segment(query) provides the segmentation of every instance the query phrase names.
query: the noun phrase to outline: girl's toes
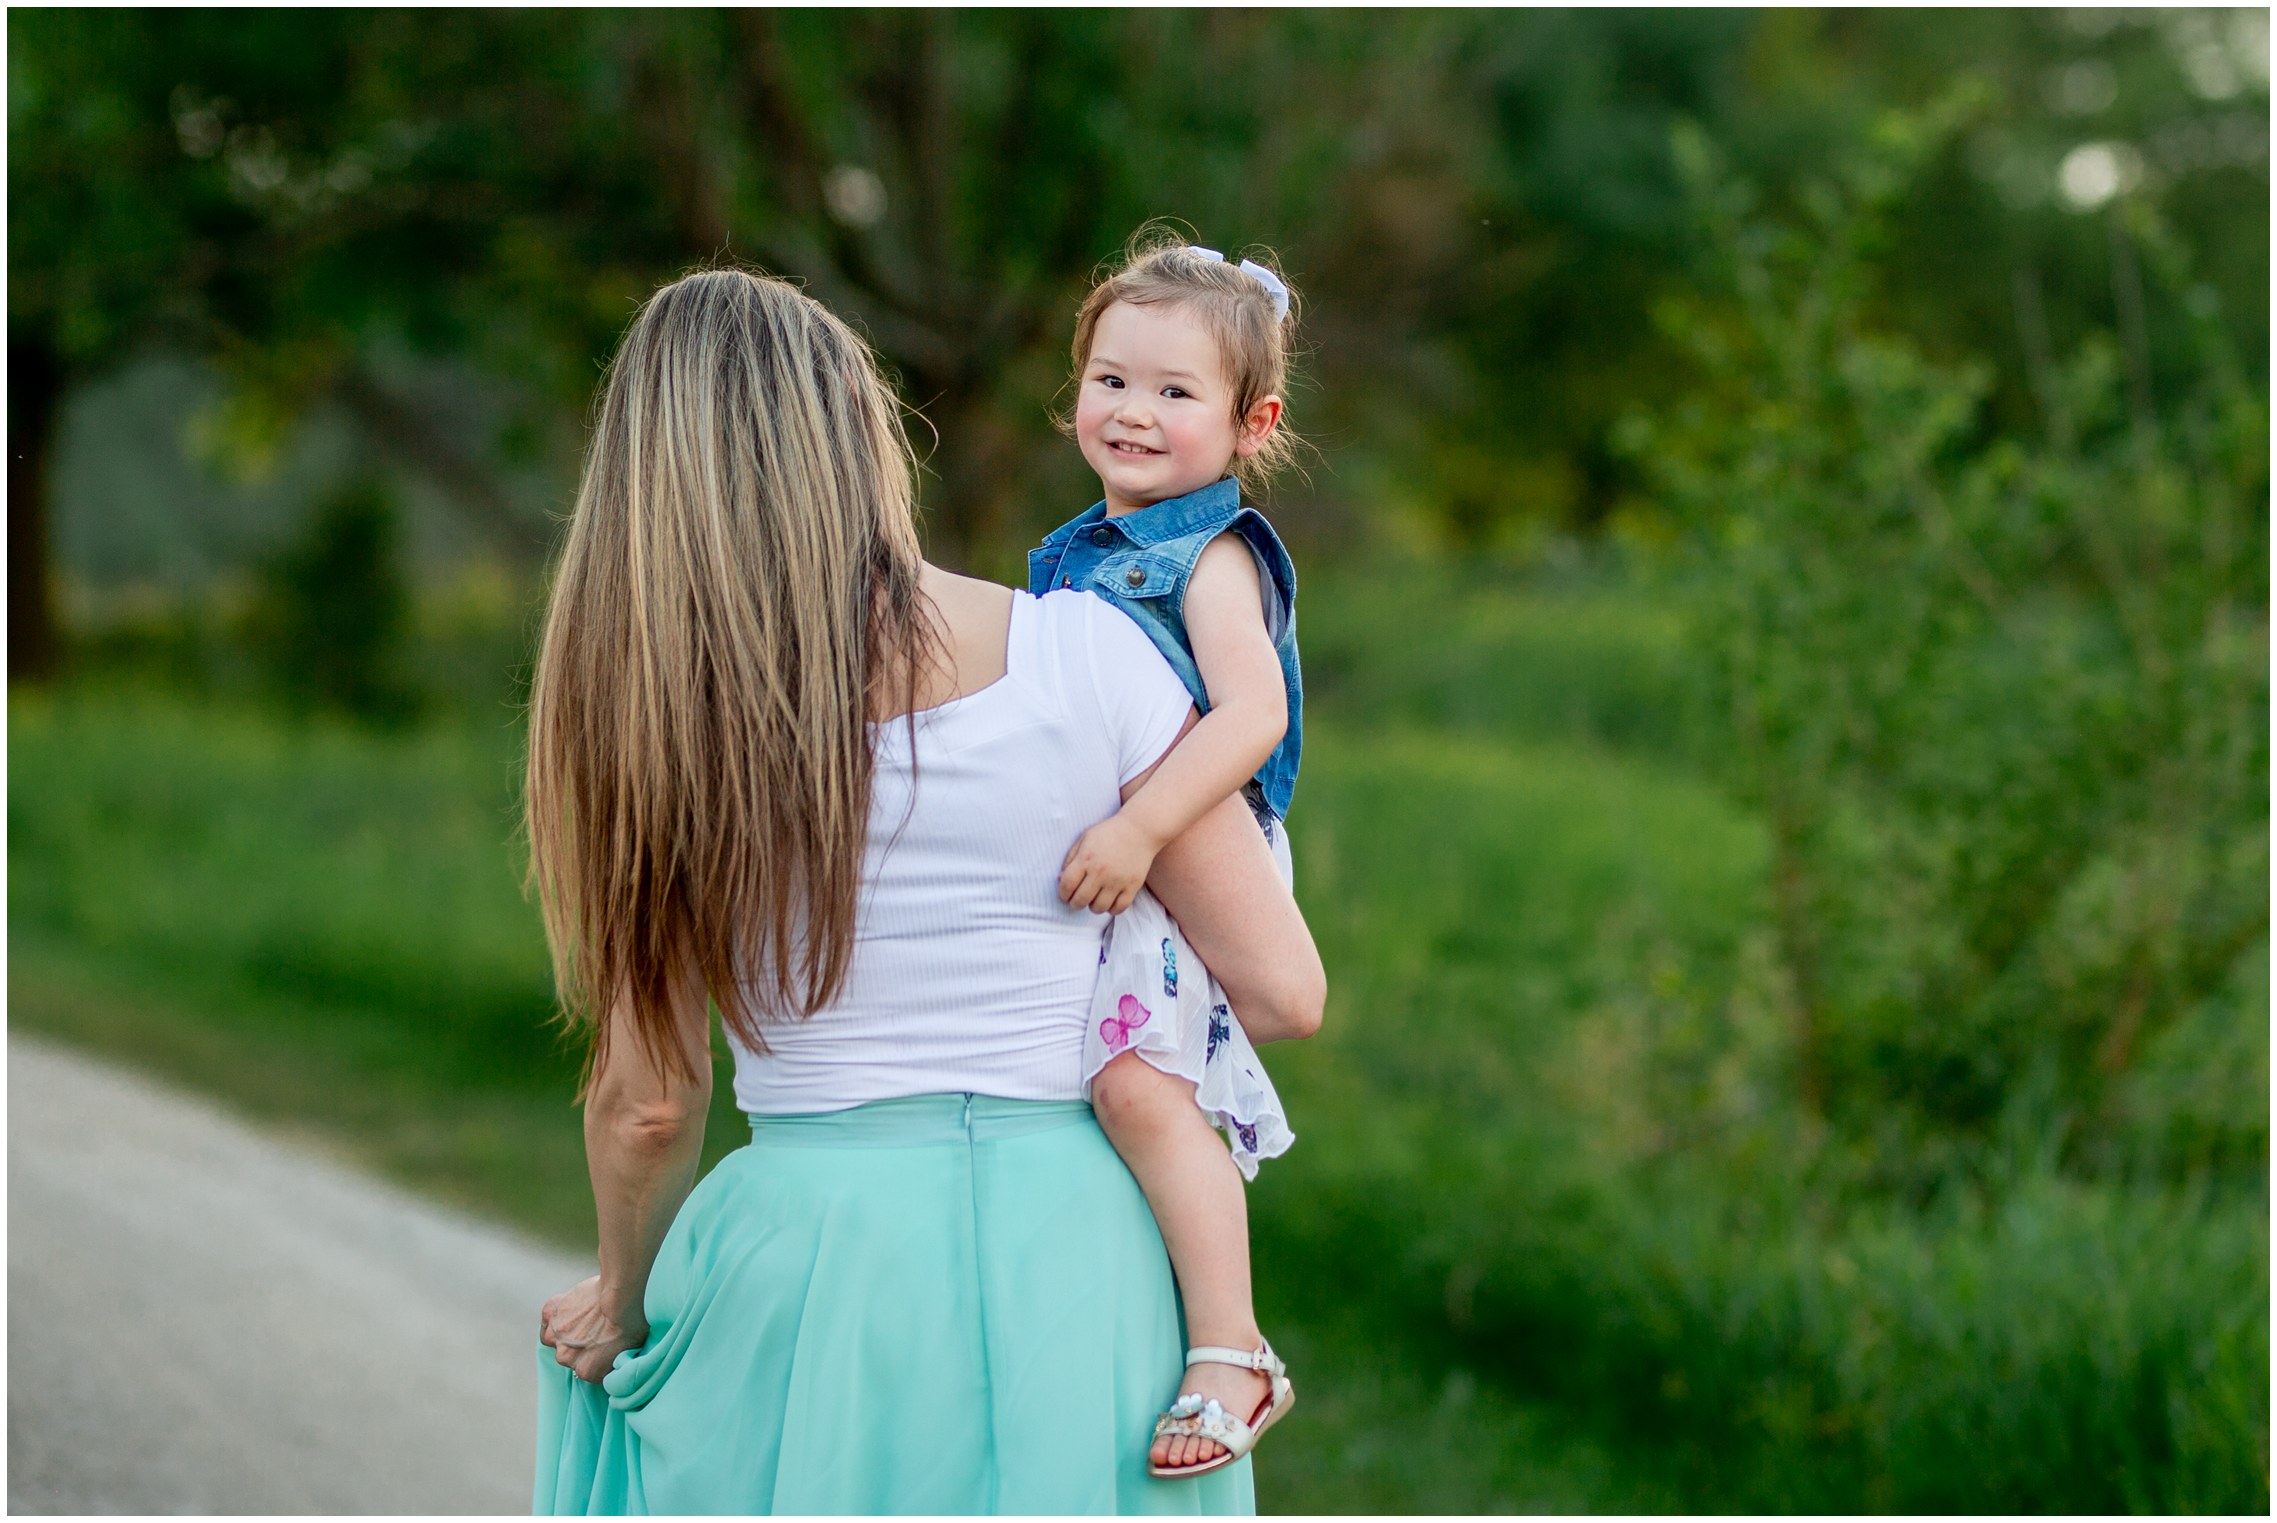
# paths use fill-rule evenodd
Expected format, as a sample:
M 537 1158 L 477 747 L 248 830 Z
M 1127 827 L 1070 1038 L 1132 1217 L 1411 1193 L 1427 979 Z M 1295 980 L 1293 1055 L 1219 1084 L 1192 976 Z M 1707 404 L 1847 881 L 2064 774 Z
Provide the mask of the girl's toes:
M 1183 1469 L 1209 1462 L 1225 1452 L 1223 1446 L 1212 1440 L 1196 1436 L 1179 1435 L 1156 1439 L 1149 1451 L 1150 1462 L 1165 1469 Z

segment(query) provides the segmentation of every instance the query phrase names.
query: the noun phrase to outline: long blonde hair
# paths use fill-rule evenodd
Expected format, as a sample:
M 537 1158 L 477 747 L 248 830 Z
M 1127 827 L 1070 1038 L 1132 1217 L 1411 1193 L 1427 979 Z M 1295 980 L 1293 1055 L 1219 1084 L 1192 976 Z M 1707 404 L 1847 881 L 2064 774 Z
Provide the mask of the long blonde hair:
M 809 1015 L 839 992 L 850 961 L 872 781 L 871 715 L 909 711 L 939 638 L 918 587 L 922 560 L 914 519 L 914 463 L 895 400 L 861 338 L 786 282 L 723 267 L 690 274 L 656 291 L 633 320 L 603 382 L 577 504 L 552 585 L 532 694 L 525 803 L 532 858 L 565 1016 L 595 1028 L 594 1063 L 605 1062 L 613 1009 L 626 1008 L 651 1059 L 687 1071 L 669 1000 L 693 973 L 739 1038 L 763 1048 L 761 1023 Z

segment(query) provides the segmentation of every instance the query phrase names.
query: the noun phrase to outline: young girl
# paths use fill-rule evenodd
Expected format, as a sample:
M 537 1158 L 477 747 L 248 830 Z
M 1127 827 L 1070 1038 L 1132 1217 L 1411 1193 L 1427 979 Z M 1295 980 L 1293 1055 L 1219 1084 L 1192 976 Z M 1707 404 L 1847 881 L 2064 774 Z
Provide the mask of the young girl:
M 1142 1187 L 1161 1229 L 1182 1294 L 1190 1348 L 1182 1393 L 1157 1422 L 1149 1469 L 1156 1475 L 1196 1476 L 1236 1461 L 1293 1402 L 1293 1389 L 1254 1321 L 1242 1180 L 1293 1140 L 1277 1098 L 1237 1016 L 1163 908 L 1142 886 L 1156 852 L 1211 808 L 1238 791 L 1246 796 L 1286 878 L 1291 868 L 1282 824 L 1299 762 L 1301 697 L 1295 639 L 1293 567 L 1271 526 L 1240 497 L 1287 457 L 1292 439 L 1280 427 L 1294 298 L 1285 281 L 1264 265 L 1141 233 L 1122 269 L 1096 287 L 1080 310 L 1073 347 L 1078 393 L 1068 428 L 1103 485 L 1104 500 L 1054 532 L 1031 556 L 1030 592 L 1085 588 L 1129 613 L 1183 678 L 1203 716 L 1118 813 L 1082 834 L 1065 858 L 1059 894 L 1069 904 L 1112 914 L 1086 1040 L 1085 1074 L 1098 1120 Z

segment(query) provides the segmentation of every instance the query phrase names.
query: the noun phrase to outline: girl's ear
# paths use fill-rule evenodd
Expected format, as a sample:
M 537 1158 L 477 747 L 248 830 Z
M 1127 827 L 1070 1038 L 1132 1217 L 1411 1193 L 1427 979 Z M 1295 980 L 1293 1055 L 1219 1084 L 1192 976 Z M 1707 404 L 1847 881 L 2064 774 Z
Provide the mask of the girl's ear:
M 1253 404 L 1239 425 L 1235 454 L 1244 458 L 1257 453 L 1277 426 L 1283 407 L 1282 399 L 1272 393 Z

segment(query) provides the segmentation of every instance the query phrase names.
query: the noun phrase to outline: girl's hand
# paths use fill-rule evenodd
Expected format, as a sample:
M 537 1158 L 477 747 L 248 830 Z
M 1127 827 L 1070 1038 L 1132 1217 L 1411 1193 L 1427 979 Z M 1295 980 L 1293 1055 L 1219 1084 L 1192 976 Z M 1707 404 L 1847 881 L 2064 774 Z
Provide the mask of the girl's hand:
M 1146 878 L 1162 843 L 1151 839 L 1121 812 L 1084 832 L 1067 853 L 1059 883 L 1059 896 L 1068 905 L 1116 915 L 1129 907 Z
M 620 1351 L 641 1346 L 649 1334 L 644 1317 L 634 1311 L 621 1321 L 602 1308 L 598 1274 L 550 1299 L 541 1310 L 541 1343 L 555 1349 L 557 1362 L 580 1378 L 597 1384 L 609 1371 Z

